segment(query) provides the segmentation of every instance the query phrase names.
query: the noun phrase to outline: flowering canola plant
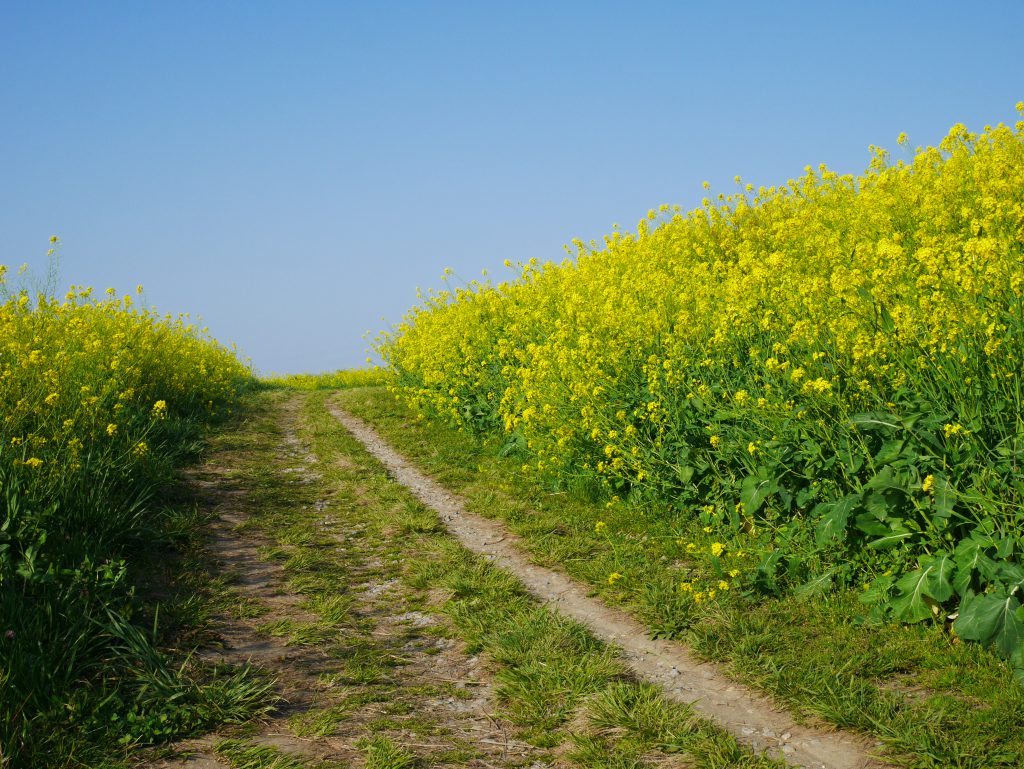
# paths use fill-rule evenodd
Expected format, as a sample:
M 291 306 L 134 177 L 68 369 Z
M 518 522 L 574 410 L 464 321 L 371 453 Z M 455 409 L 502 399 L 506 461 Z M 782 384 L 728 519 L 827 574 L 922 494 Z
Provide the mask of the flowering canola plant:
M 145 686 L 129 691 L 133 675 L 117 676 L 118 664 L 149 670 L 158 654 L 145 652 L 146 632 L 125 639 L 134 604 L 126 553 L 139 549 L 139 542 L 161 534 L 161 510 L 149 507 L 155 490 L 172 479 L 173 464 L 195 441 L 198 426 L 229 410 L 251 374 L 231 350 L 217 344 L 185 317 L 163 316 L 137 305 L 134 296 L 96 295 L 89 288 L 72 288 L 63 299 L 8 284 L 6 267 L 0 265 L 0 690 L 0 742 L 12 762 L 30 755 L 47 733 L 56 733 L 94 717 L 90 708 L 112 708 L 119 701 L 142 712 L 132 697 L 145 697 Z M 133 661 L 131 649 L 145 658 Z
M 685 512 L 711 503 L 721 510 L 717 526 L 763 555 L 751 587 L 768 592 L 868 583 L 865 600 L 899 621 L 922 621 L 963 600 L 956 630 L 962 637 L 995 642 L 1008 657 L 1018 652 L 1010 627 L 983 621 L 998 600 L 1024 631 L 1020 600 L 1024 489 L 1018 479 L 1024 451 L 1020 373 L 1024 365 L 1024 121 L 973 132 L 957 124 L 937 147 L 920 148 L 898 161 L 874 146 L 869 167 L 860 176 L 838 175 L 822 164 L 779 186 L 755 188 L 736 177 L 737 192 L 709 196 L 692 212 L 661 206 L 629 234 L 616 229 L 600 243 L 579 243 L 561 263 L 529 261 L 508 283 L 478 282 L 431 293 L 378 343 L 395 377 L 395 392 L 421 412 L 473 429 L 504 431 L 527 451 L 530 468 L 559 481 L 588 476 L 615 493 L 656 500 Z

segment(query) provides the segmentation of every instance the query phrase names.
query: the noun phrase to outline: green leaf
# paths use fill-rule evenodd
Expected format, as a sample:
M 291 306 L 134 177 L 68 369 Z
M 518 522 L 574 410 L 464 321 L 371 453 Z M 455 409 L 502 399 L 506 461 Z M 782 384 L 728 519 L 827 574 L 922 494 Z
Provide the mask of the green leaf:
M 906 443 L 905 439 L 893 439 L 885 442 L 874 458 L 875 464 L 879 466 L 890 464 L 899 458 Z
M 822 546 L 833 539 L 837 538 L 841 541 L 845 539 L 845 533 L 850 514 L 859 502 L 859 495 L 851 494 L 836 502 L 824 506 L 828 509 L 821 521 L 816 527 L 815 536 L 817 544 Z
M 888 467 L 883 467 L 865 484 L 866 488 L 879 489 L 900 488 L 894 477 L 892 469 Z
M 870 513 L 861 513 L 855 520 L 855 524 L 858 529 L 866 534 L 874 536 L 882 536 L 889 533 L 890 529 L 888 525 L 879 520 L 876 516 Z
M 953 626 L 954 631 L 963 639 L 993 644 L 1003 657 L 1010 658 L 1017 650 L 1024 638 L 1024 621 L 1021 617 L 1020 602 L 1015 596 L 1002 593 L 994 593 L 965 599 L 960 608 L 959 615 Z
M 740 499 L 744 506 L 746 514 L 753 515 L 759 510 L 768 496 L 778 490 L 773 480 L 757 476 L 749 476 L 743 480 L 740 495 Z
M 864 457 L 859 446 L 855 447 L 848 438 L 844 438 L 840 444 L 836 452 L 836 456 L 848 473 L 853 474 L 857 473 L 863 466 L 864 462 Z
M 1015 678 L 1020 685 L 1024 687 L 1024 642 L 1022 642 L 1012 656 L 1011 661 L 1014 667 L 1014 674 Z M 1021 616 L 1020 610 L 1018 610 L 1018 618 L 1024 621 L 1024 617 Z
M 950 599 L 954 593 L 952 579 L 955 572 L 955 565 L 953 559 L 948 555 L 944 554 L 933 560 L 934 570 L 931 574 L 926 588 L 928 595 L 937 601 L 944 602 Z
M 985 554 L 986 544 L 975 539 L 968 539 L 960 542 L 954 553 L 954 559 L 956 566 L 956 574 L 953 582 L 954 588 L 959 595 L 964 596 L 971 585 L 975 572 L 982 571 L 990 574 L 998 565 Z
M 895 585 L 899 595 L 891 601 L 890 605 L 894 615 L 899 620 L 906 623 L 916 623 L 932 617 L 933 612 L 931 607 L 926 600 L 926 590 L 930 576 L 935 570 L 934 564 L 918 569 L 902 577 Z
M 999 581 L 1012 591 L 1013 588 L 1024 590 L 1024 568 L 1018 565 L 1004 562 L 998 565 Z
M 827 591 L 832 587 L 834 570 L 830 570 L 822 574 L 814 577 L 808 581 L 794 589 L 794 595 L 803 598 L 815 596 L 823 593 Z
M 879 603 L 887 598 L 892 587 L 895 578 L 891 576 L 881 576 L 872 581 L 869 586 L 858 598 L 859 602 L 870 605 Z
M 866 544 L 867 548 L 875 550 L 886 550 L 896 546 L 905 540 L 913 536 L 912 532 L 894 529 L 889 533 Z
M 853 415 L 850 420 L 850 424 L 855 426 L 860 430 L 869 432 L 874 431 L 880 431 L 899 430 L 901 426 L 899 418 L 894 415 L 883 412 L 869 412 Z
M 957 497 L 955 489 L 945 476 L 935 475 L 934 482 L 935 514 L 946 519 L 951 516 Z
M 879 314 L 880 326 L 885 333 L 890 334 L 895 331 L 895 324 L 893 319 L 887 308 L 883 304 L 879 304 Z

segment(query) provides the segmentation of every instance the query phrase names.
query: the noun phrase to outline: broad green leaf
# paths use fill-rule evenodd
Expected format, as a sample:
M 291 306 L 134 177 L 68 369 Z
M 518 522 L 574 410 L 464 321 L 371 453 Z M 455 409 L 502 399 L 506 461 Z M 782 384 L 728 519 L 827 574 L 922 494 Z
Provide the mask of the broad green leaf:
M 943 518 L 947 518 L 951 516 L 956 500 L 956 491 L 946 477 L 939 475 L 935 475 L 934 482 L 935 514 Z
M 917 623 L 933 616 L 932 607 L 926 602 L 926 590 L 929 579 L 934 570 L 933 564 L 911 572 L 899 579 L 896 584 L 896 588 L 899 594 L 890 603 L 894 616 L 899 620 L 906 623 Z
M 881 489 L 892 488 L 896 482 L 892 469 L 889 467 L 884 467 L 867 482 L 866 487 L 874 489 Z
M 900 457 L 902 451 L 906 443 L 905 439 L 895 439 L 885 442 L 874 458 L 875 464 L 879 466 L 890 464 Z
M 928 595 L 937 601 L 944 602 L 950 599 L 954 593 L 954 589 L 952 581 L 955 571 L 955 565 L 953 560 L 949 555 L 943 554 L 935 559 L 932 563 L 934 570 L 931 574 L 926 588 Z
M 815 531 L 816 543 L 821 546 L 837 537 L 840 541 L 844 539 L 850 513 L 855 508 L 859 501 L 859 495 L 854 494 L 843 498 L 837 502 L 824 506 L 828 509 Z
M 875 516 L 870 513 L 862 513 L 856 517 L 855 522 L 856 528 L 866 534 L 874 536 L 882 536 L 890 532 L 890 527 L 881 521 Z
M 854 446 L 848 438 L 844 438 L 837 449 L 836 456 L 840 462 L 848 472 L 852 474 L 858 472 L 863 466 L 865 458 L 859 446 Z
M 859 429 L 865 431 L 884 431 L 899 430 L 901 426 L 899 418 L 891 414 L 882 412 L 870 412 L 866 413 L 857 414 L 851 417 L 850 424 L 855 426 Z
M 972 538 L 960 542 L 954 553 L 954 559 L 956 566 L 956 574 L 953 581 L 954 588 L 959 595 L 964 596 L 971 585 L 975 572 L 989 580 L 998 573 L 999 565 L 984 552 L 987 546 L 984 542 Z
M 1002 656 L 1009 658 L 1016 652 L 1024 636 L 1024 622 L 1019 613 L 1020 603 L 1016 596 L 1000 593 L 993 593 L 965 599 L 960 608 L 959 615 L 953 626 L 954 631 L 963 639 L 994 644 Z
M 896 546 L 902 542 L 913 536 L 912 532 L 894 529 L 889 533 L 872 541 L 867 543 L 866 547 L 875 550 L 886 550 Z
M 755 476 L 748 476 L 743 482 L 740 494 L 740 498 L 748 515 L 753 515 L 759 510 L 768 496 L 777 490 L 775 483 L 771 479 Z
M 794 589 L 794 594 L 798 597 L 806 598 L 818 595 L 827 591 L 832 587 L 834 570 L 830 570 L 820 575 L 814 577 L 808 581 Z
M 1024 568 L 1018 565 L 1004 562 L 999 564 L 999 581 L 1010 589 L 1016 588 L 1024 590 Z
M 1016 543 L 1016 538 L 1009 535 L 1003 535 L 997 539 L 996 556 L 1000 559 L 1004 560 L 1009 558 L 1013 554 Z

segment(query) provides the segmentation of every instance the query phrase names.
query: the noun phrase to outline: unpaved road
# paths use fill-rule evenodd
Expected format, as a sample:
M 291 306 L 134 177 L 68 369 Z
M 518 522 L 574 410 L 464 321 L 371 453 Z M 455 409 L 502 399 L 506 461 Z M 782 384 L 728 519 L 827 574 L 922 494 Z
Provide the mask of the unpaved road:
M 672 698 L 688 704 L 758 751 L 773 751 L 789 763 L 809 769 L 864 769 L 888 766 L 870 755 L 881 745 L 849 733 L 811 729 L 795 723 L 791 715 L 764 696 L 728 678 L 715 665 L 696 660 L 682 644 L 674 641 L 649 639 L 645 628 L 630 616 L 590 597 L 588 587 L 557 571 L 534 564 L 517 544 L 517 537 L 498 522 L 469 513 L 458 498 L 430 479 L 390 446 L 371 426 L 335 404 L 330 407 L 332 413 L 393 475 L 395 479 L 441 517 L 449 531 L 468 548 L 514 574 L 537 599 L 587 626 L 595 636 L 620 648 L 630 667 L 638 676 L 662 687 Z
M 467 513 L 462 503 L 397 454 L 373 429 L 323 397 L 281 392 L 263 396 L 239 430 L 224 434 L 191 478 L 204 506 L 217 516 L 210 530 L 209 555 L 222 586 L 214 631 L 221 643 L 200 653 L 210 662 L 257 664 L 276 678 L 280 705 L 264 723 L 222 728 L 218 733 L 176 744 L 145 763 L 146 769 L 338 769 L 355 766 L 370 769 L 563 769 L 596 766 L 724 769 L 789 765 L 818 769 L 864 769 L 884 766 L 869 757 L 874 746 L 855 736 L 798 726 L 785 711 L 692 656 L 677 642 L 649 639 L 643 625 L 588 595 L 588 588 L 557 571 L 533 564 L 502 524 Z M 554 658 L 504 660 L 494 628 L 476 636 L 466 623 L 500 621 L 501 607 L 487 616 L 459 618 L 452 596 L 493 566 L 511 574 L 545 607 L 529 610 L 550 617 L 552 611 L 582 625 L 619 652 L 586 652 L 614 660 L 598 688 L 569 702 L 530 703 L 531 684 L 517 705 L 509 683 L 558 663 Z M 593 720 L 592 695 L 641 687 L 644 680 L 661 688 L 698 742 L 696 754 L 668 746 L 660 736 L 637 742 L 637 732 Z M 561 714 L 539 731 L 524 720 L 522 705 Z M 476 566 L 465 550 L 484 556 L 491 566 Z M 689 711 L 714 727 L 687 721 Z M 490 632 L 494 651 L 480 640 Z M 528 623 L 549 621 L 534 613 Z

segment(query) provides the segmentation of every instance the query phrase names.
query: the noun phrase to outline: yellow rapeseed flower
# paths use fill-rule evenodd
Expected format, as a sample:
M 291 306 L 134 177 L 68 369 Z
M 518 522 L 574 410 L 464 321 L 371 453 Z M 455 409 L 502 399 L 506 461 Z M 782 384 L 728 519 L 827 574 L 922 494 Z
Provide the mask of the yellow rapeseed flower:
M 945 424 L 943 427 L 944 434 L 946 438 L 961 435 L 965 433 L 963 426 L 959 423 L 952 423 L 950 424 Z

